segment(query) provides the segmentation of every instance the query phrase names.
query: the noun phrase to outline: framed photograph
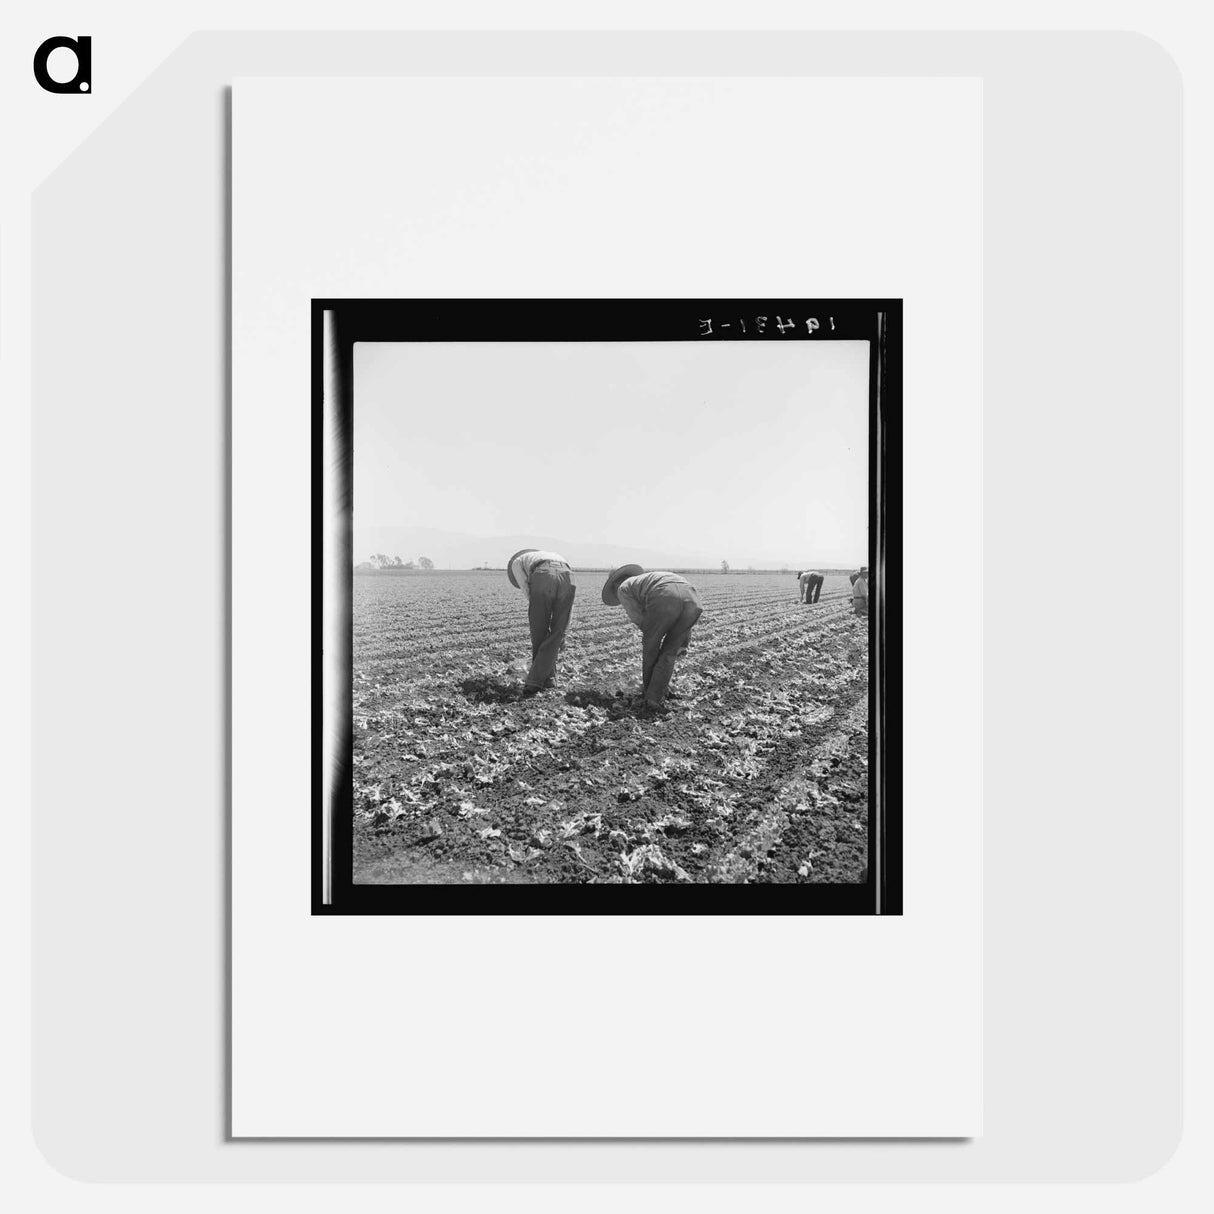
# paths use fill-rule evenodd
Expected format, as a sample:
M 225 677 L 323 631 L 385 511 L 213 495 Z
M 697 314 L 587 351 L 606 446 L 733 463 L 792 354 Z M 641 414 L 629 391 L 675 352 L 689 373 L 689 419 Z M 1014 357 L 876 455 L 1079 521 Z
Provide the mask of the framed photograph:
M 982 767 L 982 389 L 982 81 L 975 79 L 638 75 L 609 63 L 603 75 L 240 80 L 233 86 L 232 355 L 232 1127 L 238 1137 L 805 1137 L 972 1134 L 981 1127 Z M 482 1083 L 497 1058 L 526 1061 L 523 1088 Z M 932 589 L 941 572 L 971 594 L 946 611 Z M 572 1065 L 588 1048 L 611 1061 L 594 1082 Z M 318 149 L 338 147 L 341 173 L 318 172 Z M 619 1051 L 648 1088 L 617 1081 Z M 756 1064 L 756 1044 L 781 1052 L 779 1066 Z M 903 681 L 916 687 L 916 712 L 901 713 Z
M 313 912 L 319 914 L 901 914 L 901 301 L 896 299 L 426 300 L 315 299 L 312 305 L 313 475 Z

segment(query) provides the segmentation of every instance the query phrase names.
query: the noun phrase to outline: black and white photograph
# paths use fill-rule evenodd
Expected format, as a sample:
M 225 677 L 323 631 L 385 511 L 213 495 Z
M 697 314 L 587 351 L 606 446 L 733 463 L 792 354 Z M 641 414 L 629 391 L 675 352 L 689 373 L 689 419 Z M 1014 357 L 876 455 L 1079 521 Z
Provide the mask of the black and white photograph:
M 897 425 L 899 301 L 317 301 L 314 306 L 316 400 L 323 455 L 318 481 L 320 717 L 328 745 L 318 776 L 322 909 L 650 912 L 900 913 L 900 812 L 886 766 L 899 720 L 885 677 L 897 628 L 890 433 Z M 544 890 L 617 884 L 671 887 L 662 891 Z

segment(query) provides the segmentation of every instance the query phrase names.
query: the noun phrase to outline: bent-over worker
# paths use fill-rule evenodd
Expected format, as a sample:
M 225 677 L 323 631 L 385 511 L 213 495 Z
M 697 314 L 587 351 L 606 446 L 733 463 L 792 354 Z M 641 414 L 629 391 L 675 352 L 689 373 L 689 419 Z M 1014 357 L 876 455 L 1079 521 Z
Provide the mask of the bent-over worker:
M 525 548 L 514 554 L 508 563 L 507 572 L 511 584 L 520 589 L 528 602 L 528 615 L 532 645 L 532 662 L 524 684 L 523 695 L 531 696 L 554 684 L 558 656 L 564 646 L 576 589 L 572 582 L 570 565 L 558 554 Z
M 661 571 L 645 572 L 642 566 L 631 564 L 616 568 L 609 574 L 602 591 L 603 602 L 611 606 L 620 605 L 634 624 L 641 630 L 643 651 L 642 686 L 644 705 L 652 710 L 661 708 L 666 697 L 677 659 L 687 653 L 692 629 L 703 613 L 696 591 L 685 579 L 674 573 Z
M 800 589 L 800 602 L 812 604 L 818 602 L 825 577 L 819 572 L 812 570 L 805 570 L 798 574 Z

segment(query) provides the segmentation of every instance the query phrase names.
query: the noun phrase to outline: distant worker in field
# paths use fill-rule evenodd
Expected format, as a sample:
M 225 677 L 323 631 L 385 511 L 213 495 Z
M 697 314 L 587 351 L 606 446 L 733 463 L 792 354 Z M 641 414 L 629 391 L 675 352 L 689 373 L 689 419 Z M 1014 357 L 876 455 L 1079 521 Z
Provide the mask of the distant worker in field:
M 811 570 L 805 570 L 798 574 L 800 590 L 800 602 L 812 604 L 818 602 L 825 577 L 821 573 Z
M 509 559 L 507 570 L 509 581 L 523 593 L 528 602 L 528 614 L 532 646 L 532 661 L 523 689 L 524 696 L 533 696 L 543 689 L 554 685 L 558 655 L 563 648 L 570 621 L 575 592 L 569 564 L 558 554 L 532 549 L 518 551 Z
M 663 708 L 677 660 L 687 652 L 692 628 L 701 617 L 702 609 L 695 589 L 683 578 L 673 573 L 658 571 L 645 572 L 641 565 L 629 564 L 615 569 L 609 575 L 602 589 L 602 601 L 609 606 L 621 605 L 629 618 L 642 632 L 642 688 L 644 705 L 652 711 Z
M 869 594 L 869 574 L 866 566 L 849 575 L 852 586 L 853 608 L 856 615 L 867 615 L 869 608 L 868 604 Z

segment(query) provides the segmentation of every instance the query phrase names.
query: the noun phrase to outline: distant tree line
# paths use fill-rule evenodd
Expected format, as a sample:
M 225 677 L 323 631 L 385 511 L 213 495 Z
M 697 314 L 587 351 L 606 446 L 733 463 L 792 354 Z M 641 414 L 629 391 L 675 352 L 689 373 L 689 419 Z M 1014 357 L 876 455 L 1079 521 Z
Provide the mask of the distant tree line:
M 414 570 L 432 570 L 436 567 L 430 558 L 423 556 L 407 561 L 400 557 L 376 553 L 369 560 L 358 563 L 355 567 L 355 573 L 386 572 L 391 573 Z M 718 569 L 684 566 L 672 566 L 669 571 L 686 574 L 706 574 L 718 572 L 738 576 L 749 574 L 793 573 L 789 566 L 758 568 L 749 565 L 745 570 L 733 568 L 728 561 L 722 561 Z M 838 566 L 817 564 L 803 566 L 827 574 L 847 574 L 858 566 Z M 586 573 L 609 572 L 609 566 L 586 566 L 574 564 L 575 570 Z M 504 566 L 486 562 L 467 571 L 477 571 L 504 570 Z
M 416 569 L 429 570 L 434 569 L 434 563 L 429 557 L 421 556 L 414 560 L 405 561 L 399 555 L 393 556 L 378 553 L 371 556 L 368 561 L 361 562 L 355 566 L 356 570 L 365 572 L 371 570 L 381 571 L 412 570 Z

